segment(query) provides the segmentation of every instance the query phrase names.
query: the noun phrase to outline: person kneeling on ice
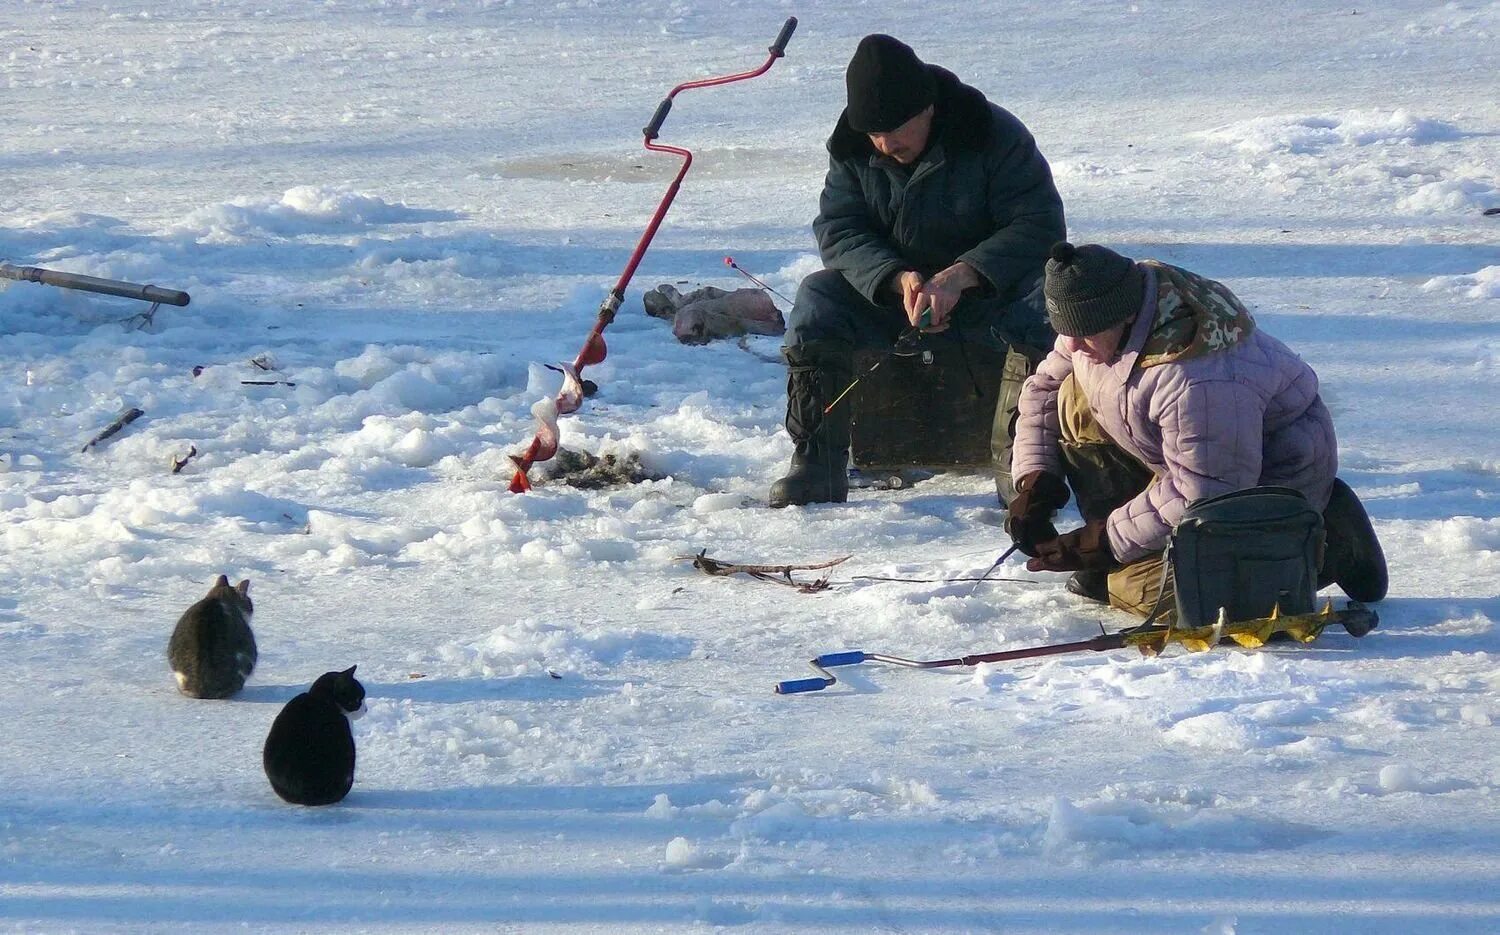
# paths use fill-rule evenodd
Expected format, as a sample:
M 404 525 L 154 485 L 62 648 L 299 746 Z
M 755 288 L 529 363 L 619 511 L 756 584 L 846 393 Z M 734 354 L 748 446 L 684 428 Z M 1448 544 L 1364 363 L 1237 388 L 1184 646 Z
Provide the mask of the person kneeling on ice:
M 798 288 L 782 350 L 788 366 L 787 430 L 795 445 L 789 472 L 770 487 L 770 507 L 847 500 L 847 463 L 851 440 L 851 402 L 838 397 L 853 383 L 853 351 L 863 348 L 892 348 L 900 337 L 916 328 L 927 334 L 952 330 L 946 340 L 982 343 L 1007 353 L 993 443 L 1006 450 L 1018 384 L 1052 341 L 1039 292 L 1047 247 L 1065 235 L 1064 211 L 1047 163 L 1023 123 L 945 69 L 922 62 L 910 47 L 891 36 L 876 34 L 861 39 L 846 70 L 847 104 L 828 142 L 830 162 L 813 227 L 825 268 L 806 277 Z M 1002 458 L 1006 473 L 996 479 L 1002 499 L 1010 499 L 1009 457 Z
M 1005 526 L 1013 541 L 1029 557 L 1029 570 L 1070 571 L 1069 591 L 1147 617 L 1162 598 L 1164 548 L 1187 508 L 1195 501 L 1262 485 L 1292 488 L 1323 514 L 1325 546 L 1317 587 L 1335 583 L 1356 601 L 1379 601 L 1387 591 L 1386 561 L 1362 506 L 1353 491 L 1336 477 L 1337 452 L 1333 421 L 1319 394 L 1318 376 L 1306 362 L 1261 328 L 1227 287 L 1193 273 L 1155 260 L 1133 261 L 1103 246 L 1055 243 L 1045 266 L 1044 292 L 1049 320 L 1059 335 L 1052 350 L 1023 387 L 1012 467 L 1018 491 Z M 1070 485 L 1085 525 L 1060 536 L 1052 522 L 1054 512 L 1068 502 Z

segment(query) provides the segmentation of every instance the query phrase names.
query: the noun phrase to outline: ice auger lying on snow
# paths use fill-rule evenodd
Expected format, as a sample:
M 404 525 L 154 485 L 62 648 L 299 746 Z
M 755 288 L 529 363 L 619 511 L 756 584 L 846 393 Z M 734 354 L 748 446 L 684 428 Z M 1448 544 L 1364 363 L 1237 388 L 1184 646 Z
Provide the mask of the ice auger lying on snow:
M 537 421 L 537 432 L 523 453 L 511 456 L 515 469 L 509 488 L 512 493 L 522 493 L 532 488 L 527 473 L 533 464 L 551 459 L 559 446 L 558 417 L 579 409 L 586 393 L 579 375 L 585 366 L 602 363 L 608 354 L 603 332 L 613 320 L 624 299 L 624 293 L 692 164 L 693 154 L 685 148 L 656 143 L 659 132 L 670 111 L 676 95 L 684 90 L 716 86 L 753 78 L 765 73 L 784 52 L 797 24 L 796 17 L 790 17 L 784 23 L 768 51 L 768 57 L 762 65 L 750 71 L 690 81 L 675 86 L 660 103 L 643 132 L 645 149 L 677 155 L 683 161 L 627 262 L 624 270 L 601 304 L 593 327 L 573 362 L 550 368 L 564 373 L 563 387 L 555 397 L 538 401 L 531 409 Z
M 1156 655 L 1174 642 L 1193 652 L 1206 651 L 1224 641 L 1255 649 L 1278 637 L 1312 643 L 1328 626 L 1341 625 L 1353 637 L 1362 637 L 1379 625 L 1376 613 L 1355 600 L 1339 611 L 1329 599 L 1320 610 L 1315 609 L 1318 575 L 1325 544 L 1324 518 L 1298 491 L 1283 487 L 1259 486 L 1193 502 L 1172 532 L 1164 560 L 1158 608 L 1138 627 L 1079 641 L 927 661 L 856 650 L 825 654 L 810 660 L 817 677 L 777 683 L 777 694 L 816 692 L 837 683 L 829 668 L 875 661 L 917 669 L 965 666 L 1086 651 L 1109 651 L 1134 645 L 1145 655 Z M 1155 622 L 1169 592 L 1176 603 L 1167 625 Z
M 866 662 L 879 662 L 919 669 L 965 666 L 1086 651 L 1108 651 L 1133 646 L 1149 657 L 1163 651 L 1168 644 L 1176 643 L 1193 652 L 1205 651 L 1226 640 L 1247 648 L 1259 648 L 1279 633 L 1303 643 L 1315 641 L 1330 624 L 1342 625 L 1352 637 L 1362 637 L 1378 625 L 1378 615 L 1355 601 L 1342 610 L 1333 610 L 1331 599 L 1320 612 L 1282 615 L 1276 610 L 1265 618 L 1231 622 L 1221 610 L 1221 620 L 1209 626 L 1178 627 L 1151 625 L 1101 635 L 1092 639 L 937 660 L 916 660 L 880 653 L 847 651 L 820 655 L 809 661 L 817 677 L 783 681 L 774 686 L 778 695 L 818 691 L 837 683 L 837 678 L 827 669 Z

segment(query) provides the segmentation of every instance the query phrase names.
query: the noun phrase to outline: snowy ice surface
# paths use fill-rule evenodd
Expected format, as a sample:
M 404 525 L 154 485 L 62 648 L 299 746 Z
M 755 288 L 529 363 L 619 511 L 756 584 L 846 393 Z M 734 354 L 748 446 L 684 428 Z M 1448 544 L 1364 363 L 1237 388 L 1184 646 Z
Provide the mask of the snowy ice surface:
M 1500 929 L 1500 323 L 1500 98 L 1495 88 L 1500 3 L 1164 2 L 858 3 L 480 0 L 20 1 L 0 5 L 6 119 L 0 147 L 0 259 L 189 290 L 194 302 L 132 330 L 133 303 L 18 283 L 0 291 L 0 700 L 8 736 L 0 754 L 0 930 L 24 932 L 965 931 L 1131 933 L 1495 932 Z M 769 512 L 760 503 L 789 454 L 775 339 L 684 348 L 640 308 L 640 292 L 663 281 L 737 288 L 724 254 L 788 295 L 818 263 L 810 231 L 849 51 L 868 31 L 890 31 L 992 95 L 1029 125 L 1056 171 L 1074 238 L 1182 264 L 1230 284 L 1268 327 L 1316 366 L 1338 425 L 1343 475 L 1363 496 L 1391 559 L 1393 586 L 1376 633 L 1301 646 L 1144 659 L 1119 652 L 933 673 L 853 666 L 825 693 L 779 698 L 769 689 L 815 653 L 852 648 L 929 658 L 1084 637 L 1128 622 L 1071 599 L 1058 578 L 1005 569 L 991 585 L 875 582 L 853 576 L 960 577 L 982 571 L 1005 542 L 988 480 L 945 475 L 903 492 L 856 491 L 849 504 Z M 660 480 L 598 492 L 555 486 L 510 496 L 508 456 L 531 436 L 531 406 L 559 385 L 545 364 L 572 358 L 677 165 L 641 149 L 639 129 L 677 82 L 756 67 L 784 16 L 802 19 L 785 59 L 756 81 L 680 94 L 662 136 L 698 156 L 612 327 L 598 395 L 560 423 L 567 446 L 637 457 Z M 353 793 L 332 809 L 294 809 L 274 797 L 260 769 L 259 747 L 278 708 L 322 672 L 354 664 L 369 693 Z M 222 703 L 178 695 L 164 657 L 172 622 L 220 573 L 251 578 L 261 662 L 242 695 Z M 680 559 L 702 549 L 731 560 L 786 563 L 852 555 L 822 595 L 700 574 Z M 146 416 L 91 452 L 82 444 L 129 405 Z

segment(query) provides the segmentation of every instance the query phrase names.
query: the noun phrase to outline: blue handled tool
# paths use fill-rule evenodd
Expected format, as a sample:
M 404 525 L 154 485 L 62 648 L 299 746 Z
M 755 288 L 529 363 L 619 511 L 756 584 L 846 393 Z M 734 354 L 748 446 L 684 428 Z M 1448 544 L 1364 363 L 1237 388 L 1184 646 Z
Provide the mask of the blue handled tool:
M 991 657 L 1012 657 L 1012 654 L 1035 655 L 1034 651 L 1016 650 L 1011 652 L 940 660 L 915 660 L 879 653 L 869 653 L 861 651 L 846 651 L 819 655 L 808 663 L 819 673 L 818 677 L 778 682 L 775 688 L 777 694 L 789 694 L 819 691 L 837 683 L 837 678 L 826 670 L 830 668 L 857 664 L 865 662 L 882 662 L 909 668 L 924 669 L 964 665 L 974 665 L 982 661 L 994 661 Z
M 777 683 L 774 691 L 779 694 L 791 694 L 818 691 L 837 683 L 836 677 L 827 672 L 827 668 L 862 663 L 875 657 L 860 651 L 848 651 L 820 655 L 808 663 L 821 674 L 817 677 L 794 680 L 788 680 Z
M 1378 614 L 1353 600 L 1340 610 L 1335 610 L 1330 599 L 1321 611 L 1283 615 L 1275 608 L 1269 616 L 1231 623 L 1222 609 L 1219 621 L 1211 626 L 1181 627 L 1148 624 L 1128 630 L 1102 634 L 1091 639 L 935 660 L 915 660 L 879 653 L 847 651 L 819 655 L 809 662 L 818 677 L 779 682 L 774 689 L 779 695 L 820 691 L 838 682 L 827 669 L 866 662 L 881 662 L 914 669 L 966 666 L 1087 651 L 1103 652 L 1134 646 L 1144 654 L 1155 656 L 1173 642 L 1193 652 L 1205 651 L 1225 640 L 1249 649 L 1261 646 L 1275 633 L 1285 633 L 1301 643 L 1316 640 L 1329 625 L 1340 624 L 1352 637 L 1363 637 L 1379 624 Z

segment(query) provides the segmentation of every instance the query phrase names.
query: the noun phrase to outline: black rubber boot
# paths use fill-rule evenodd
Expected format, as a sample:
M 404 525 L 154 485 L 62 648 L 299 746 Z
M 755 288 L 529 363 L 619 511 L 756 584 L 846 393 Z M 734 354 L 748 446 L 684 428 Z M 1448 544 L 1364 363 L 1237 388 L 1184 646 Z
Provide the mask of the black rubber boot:
M 1366 512 L 1354 491 L 1344 481 L 1335 478 L 1329 503 L 1323 514 L 1325 534 L 1325 548 L 1323 564 L 1318 577 L 1318 588 L 1336 583 L 1352 600 L 1368 603 L 1384 599 L 1388 589 L 1388 571 L 1384 554 Z
M 845 396 L 825 417 L 824 409 L 848 387 L 853 379 L 852 351 L 845 346 L 811 342 L 784 349 L 783 353 L 788 363 L 788 399 L 786 427 L 796 446 L 788 474 L 771 485 L 767 503 L 773 508 L 822 502 L 846 503 L 848 491 L 847 465 L 850 442 L 850 400 Z
M 1064 586 L 1068 592 L 1094 602 L 1105 604 L 1109 603 L 1108 582 L 1108 570 L 1080 570 L 1072 573 Z

